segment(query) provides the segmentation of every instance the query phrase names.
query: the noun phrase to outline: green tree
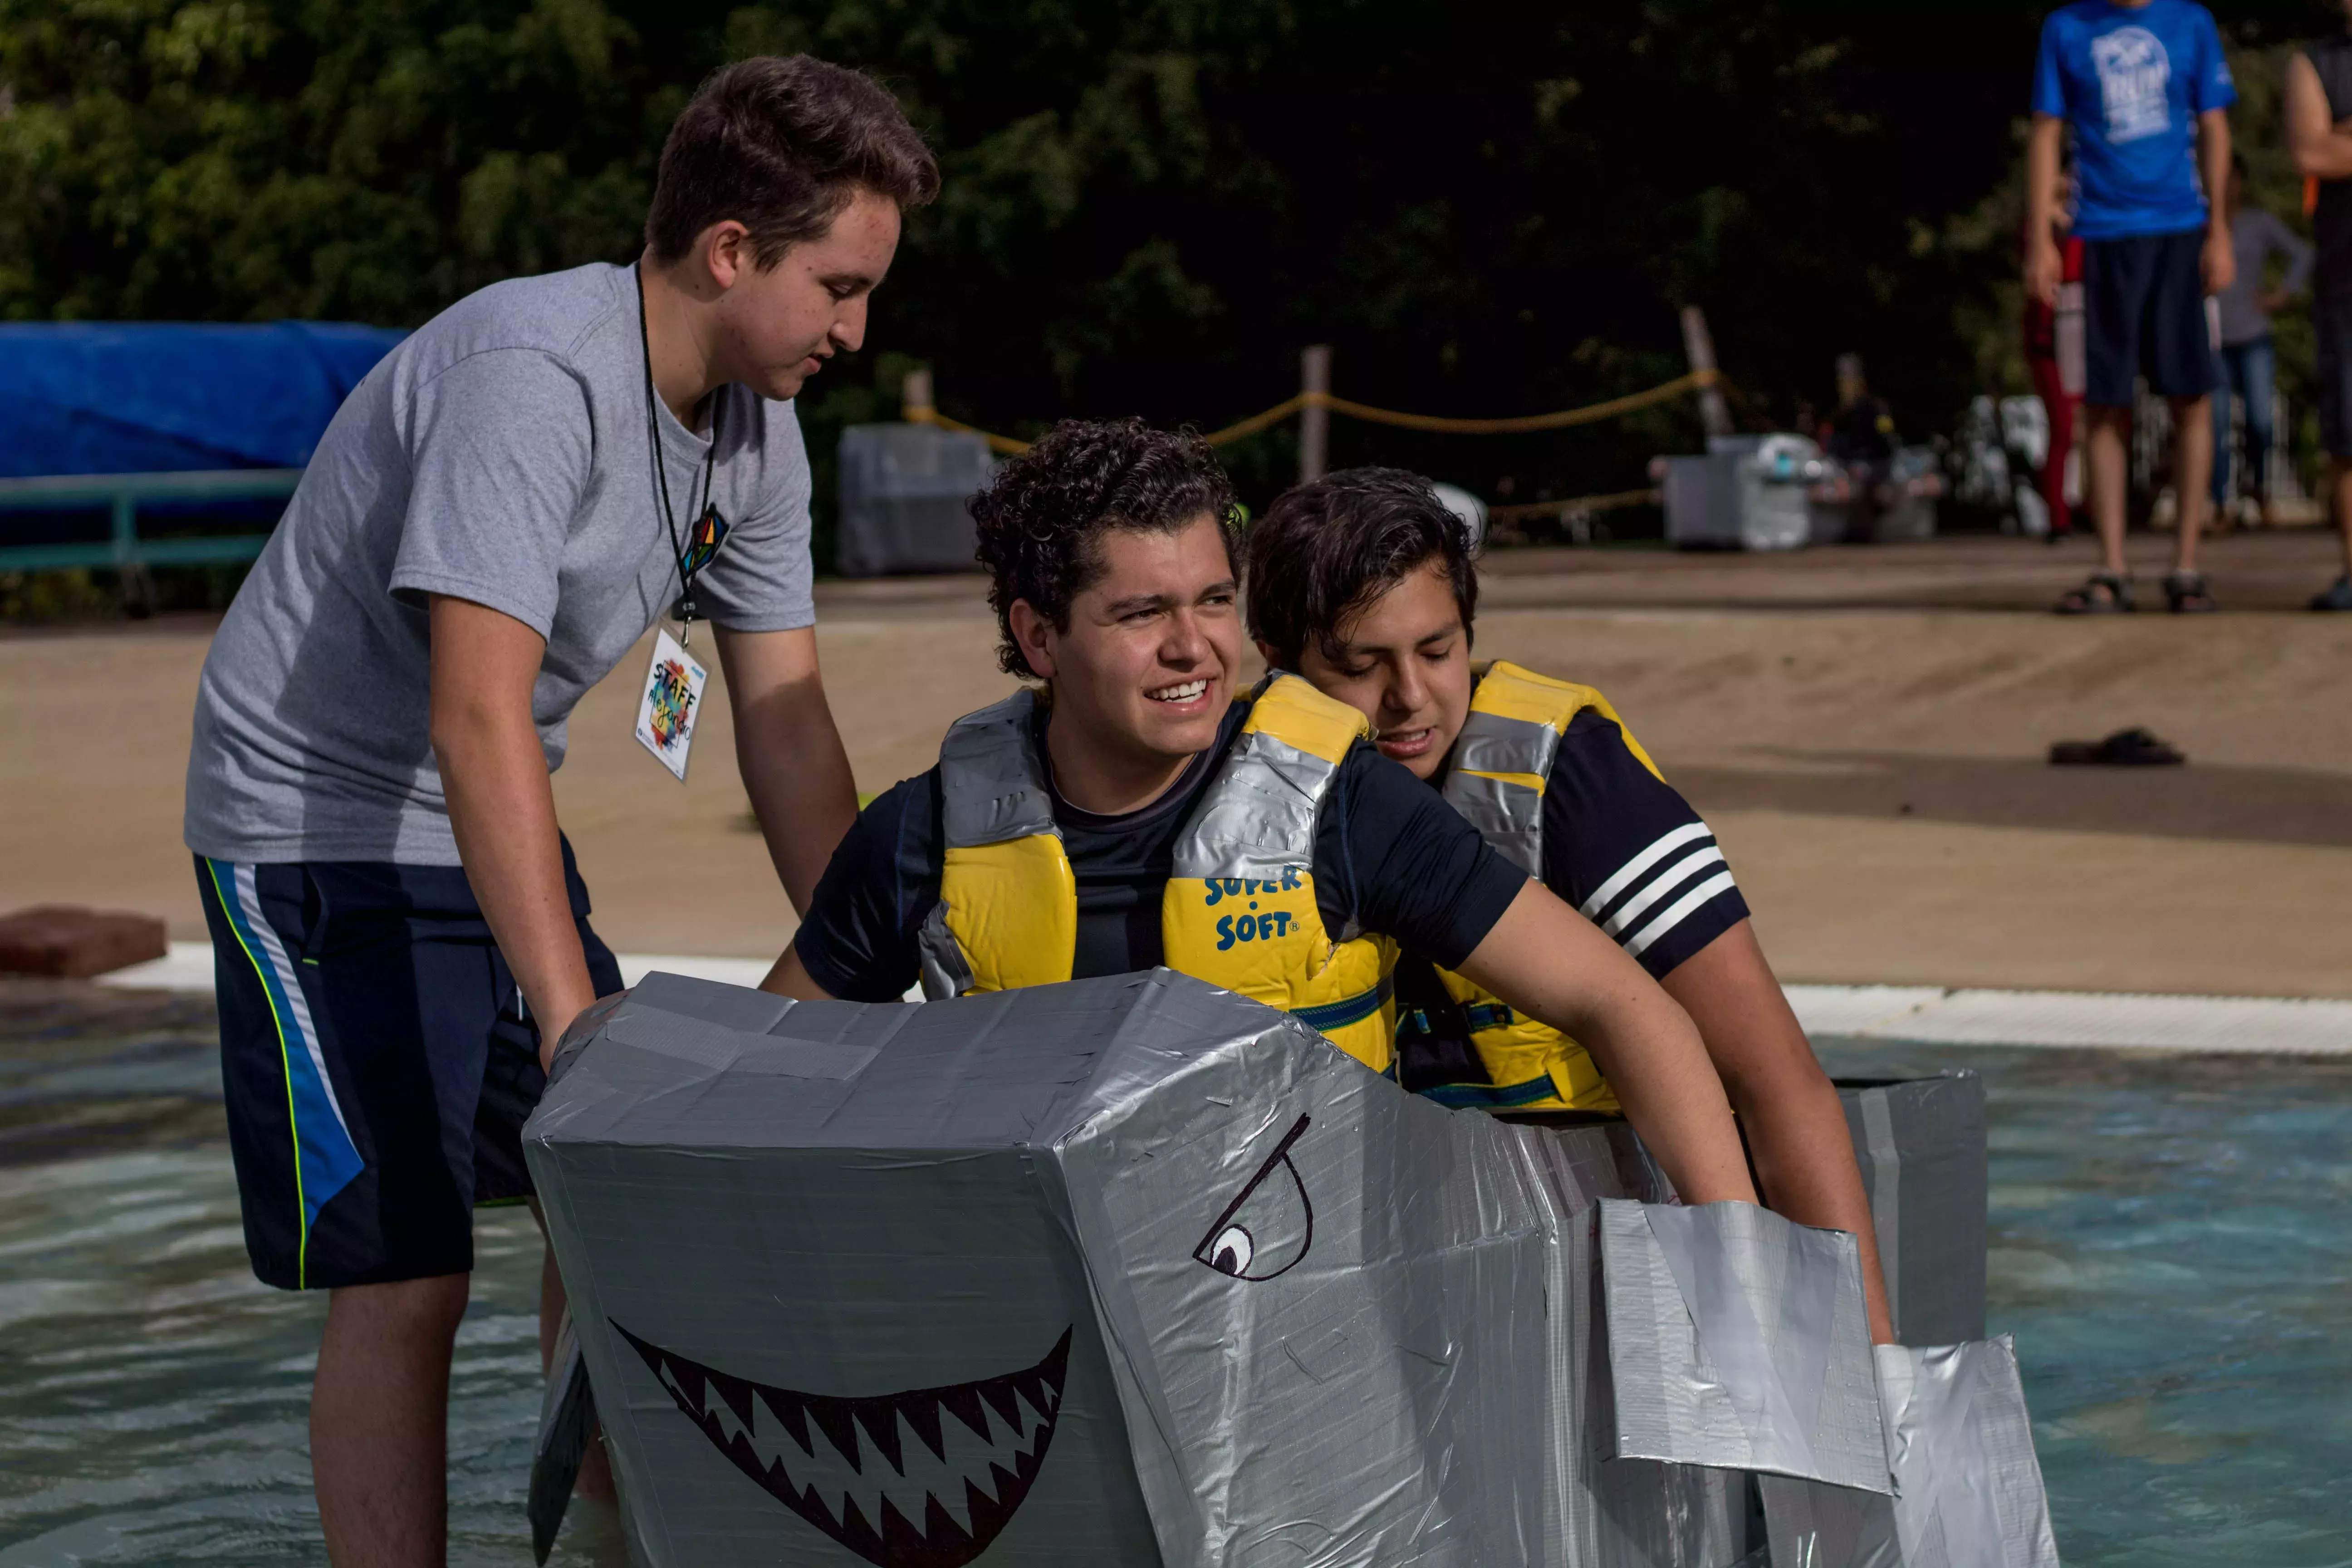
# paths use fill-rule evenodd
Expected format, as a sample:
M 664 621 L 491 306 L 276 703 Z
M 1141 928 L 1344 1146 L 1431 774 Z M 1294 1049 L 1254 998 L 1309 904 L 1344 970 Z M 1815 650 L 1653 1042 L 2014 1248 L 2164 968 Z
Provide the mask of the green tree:
M 880 74 L 942 153 L 946 193 L 916 220 L 876 312 L 866 365 L 831 371 L 801 409 L 820 459 L 845 419 L 887 416 L 905 363 L 933 364 L 947 411 L 991 427 L 1031 432 L 1064 414 L 1129 414 L 1214 426 L 1288 395 L 1302 343 L 1334 343 L 1339 389 L 1368 402 L 1451 414 L 1517 413 L 1572 405 L 1646 386 L 1680 370 L 1676 307 L 1702 303 L 1753 417 L 1786 421 L 1829 400 L 1832 355 L 1857 349 L 1910 430 L 1938 428 L 1985 380 L 1991 340 L 2013 335 L 2014 225 L 2003 219 L 2042 6 L 1658 0 L 1448 7 L 1391 0 L 782 0 L 732 7 L 695 0 L 0 0 L 0 315 L 20 319 L 329 317 L 410 325 L 493 279 L 633 254 L 662 132 L 699 77 L 730 57 L 804 49 Z M 1609 426 L 1511 439 L 1429 437 L 1339 422 L 1335 458 L 1407 462 L 1483 490 L 1568 494 L 1633 480 L 1648 453 L 1693 442 L 1689 410 L 1669 406 Z M 2336 24 L 2333 6 L 2313 1 L 2218 7 L 2246 49 Z M 1290 435 L 1280 427 L 1226 450 L 1253 501 L 1291 470 Z

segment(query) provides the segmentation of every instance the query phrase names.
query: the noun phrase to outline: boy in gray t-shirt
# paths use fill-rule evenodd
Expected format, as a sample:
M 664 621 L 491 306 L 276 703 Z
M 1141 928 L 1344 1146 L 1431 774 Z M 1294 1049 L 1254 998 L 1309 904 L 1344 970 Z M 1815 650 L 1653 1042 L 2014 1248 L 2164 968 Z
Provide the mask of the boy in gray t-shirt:
M 670 130 L 639 262 L 507 281 L 460 300 L 399 345 L 348 398 L 209 651 L 197 701 L 184 823 L 215 941 L 228 1115 L 250 1258 L 265 1283 L 332 1290 L 312 1405 L 312 1467 L 330 1555 L 438 1562 L 446 1536 L 444 1434 L 450 1345 L 467 1299 L 474 1204 L 531 1195 L 519 1140 L 564 1026 L 621 982 L 556 821 L 549 775 L 563 758 L 570 710 L 657 622 L 682 621 L 650 673 L 639 738 L 680 775 L 702 687 L 693 620 L 714 626 L 745 784 L 787 894 L 803 908 L 856 805 L 852 778 L 818 679 L 809 579 L 809 466 L 790 401 L 826 358 L 861 344 L 867 299 L 894 256 L 902 209 L 936 193 L 936 164 L 887 92 L 859 74 L 800 57 L 745 60 L 713 76 Z M 548 1322 L 562 1302 L 551 1268 Z

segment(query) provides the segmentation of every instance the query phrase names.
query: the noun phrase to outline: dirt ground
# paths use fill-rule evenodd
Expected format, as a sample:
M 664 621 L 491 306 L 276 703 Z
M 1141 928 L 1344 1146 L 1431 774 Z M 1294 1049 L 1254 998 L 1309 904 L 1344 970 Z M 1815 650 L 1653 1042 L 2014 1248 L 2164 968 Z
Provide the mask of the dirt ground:
M 1785 979 L 2352 997 L 2352 618 L 2284 613 L 2333 575 L 2332 541 L 2299 531 L 2215 541 L 2208 560 L 2224 615 L 2062 620 L 2041 608 L 2088 566 L 2085 548 L 1986 540 L 1767 557 L 1536 550 L 1500 556 L 1488 570 L 1477 650 L 1598 684 L 1718 831 Z M 0 724 L 0 910 L 55 900 L 163 915 L 177 937 L 202 938 L 203 921 L 179 826 L 191 704 L 211 626 L 195 619 L 0 637 L 0 678 L 16 695 Z M 779 950 L 793 926 L 734 774 L 724 704 L 712 702 L 690 782 L 680 787 L 629 738 L 642 648 L 581 705 L 556 792 L 607 938 L 620 951 L 762 956 Z M 992 659 L 993 629 L 976 579 L 827 584 L 821 592 L 821 648 L 835 708 L 865 792 L 929 766 L 946 722 L 1011 689 Z M 2043 762 L 2049 743 L 2140 724 L 2178 743 L 2192 761 L 2179 770 L 2056 769 Z M 2165 541 L 2147 540 L 2141 578 L 2152 590 Z

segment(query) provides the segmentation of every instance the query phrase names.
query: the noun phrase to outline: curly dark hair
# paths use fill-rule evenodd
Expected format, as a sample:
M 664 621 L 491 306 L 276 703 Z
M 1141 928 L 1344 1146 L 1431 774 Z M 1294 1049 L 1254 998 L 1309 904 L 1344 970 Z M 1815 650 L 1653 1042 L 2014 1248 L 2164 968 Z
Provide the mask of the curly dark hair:
M 1248 542 L 1248 627 L 1253 637 L 1274 647 L 1280 666 L 1294 669 L 1310 637 L 1326 658 L 1337 663 L 1343 654 L 1339 633 L 1345 623 L 1411 573 L 1433 562 L 1444 567 L 1457 604 L 1466 639 L 1472 635 L 1478 588 L 1468 531 L 1423 476 L 1391 468 L 1366 467 L 1338 471 L 1283 492 L 1251 529 Z
M 1217 522 L 1230 563 L 1237 558 L 1238 510 L 1232 486 L 1205 443 L 1192 431 L 1164 432 L 1132 418 L 1114 421 L 1063 421 L 1027 451 L 1013 458 L 969 503 L 978 531 L 977 559 L 992 576 L 989 600 L 1000 621 L 1000 666 L 1011 675 L 1036 677 L 1011 633 L 1010 610 L 1015 600 L 1024 600 L 1059 631 L 1067 631 L 1073 600 L 1100 579 L 1104 567 L 1097 541 L 1110 528 L 1176 533 L 1205 515 Z

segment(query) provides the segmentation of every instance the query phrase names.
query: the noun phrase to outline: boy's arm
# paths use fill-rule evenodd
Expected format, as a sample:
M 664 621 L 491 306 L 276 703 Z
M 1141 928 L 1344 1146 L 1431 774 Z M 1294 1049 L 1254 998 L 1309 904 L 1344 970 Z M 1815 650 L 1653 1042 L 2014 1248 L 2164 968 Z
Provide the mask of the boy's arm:
M 2028 181 L 2024 282 L 2027 293 L 2044 306 L 2054 308 L 2058 290 L 2063 276 L 2063 260 L 2053 236 L 2064 121 L 2054 115 L 2038 113 L 2033 116 L 2027 154 Z
M 2226 110 L 2217 108 L 2202 110 L 2198 117 L 2198 154 L 2205 190 L 2210 194 L 2225 191 L 2231 170 L 2231 135 Z M 2218 294 L 2229 289 L 2235 279 L 2236 262 L 2224 204 L 2216 196 L 2210 199 L 2207 235 L 2200 262 L 2206 293 Z
M 531 696 L 546 645 L 537 632 L 511 616 L 461 598 L 435 594 L 430 599 L 431 670 L 429 732 L 461 861 L 495 941 L 538 1024 L 542 1068 L 573 1018 L 596 999 L 566 889 L 559 830 L 544 752 L 532 717 Z
M 1685 1204 L 1756 1200 L 1725 1089 L 1690 1018 L 1616 942 L 1537 882 L 1529 879 L 1493 928 L 1457 968 L 1461 973 L 1516 1008 L 1574 1037 L 1589 1049 L 1609 1080 L 1627 1115 Z
M 832 853 L 856 816 L 857 803 L 851 770 L 824 690 L 814 627 L 743 634 L 719 627 L 716 636 L 734 722 L 738 767 L 775 868 L 795 911 L 805 913 Z
M 813 979 L 802 963 L 795 947 L 789 944 L 760 985 L 759 989 L 797 1000 L 811 1001 L 835 999 Z
M 2330 116 L 2326 92 L 2314 66 L 2306 56 L 2299 52 L 2289 60 L 2286 76 L 2285 111 L 2286 141 L 2298 173 L 2305 177 L 2325 180 L 2352 178 L 2352 135 L 2338 130 Z
M 1774 1210 L 1801 1224 L 1853 1232 L 1858 1240 L 1869 1321 L 1874 1342 L 1895 1342 L 1868 1200 L 1864 1189 L 1843 1109 L 1833 1086 L 1822 1070 L 1747 921 L 1742 920 L 1665 975 L 1661 986 L 1684 1008 L 1698 1029 L 1744 1130 L 1765 1200 Z

